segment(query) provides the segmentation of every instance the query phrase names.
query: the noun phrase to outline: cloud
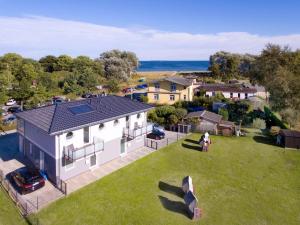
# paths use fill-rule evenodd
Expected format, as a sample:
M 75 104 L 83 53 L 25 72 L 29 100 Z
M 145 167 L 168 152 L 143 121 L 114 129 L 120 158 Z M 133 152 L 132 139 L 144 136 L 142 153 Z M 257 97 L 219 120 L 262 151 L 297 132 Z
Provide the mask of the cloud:
M 98 57 L 101 52 L 113 49 L 119 49 L 132 51 L 136 53 L 140 59 L 148 60 L 155 59 L 177 60 L 190 59 L 208 59 L 209 55 L 221 50 L 239 53 L 247 53 L 258 54 L 267 43 L 274 43 L 282 45 L 288 45 L 293 49 L 300 48 L 300 34 L 295 34 L 279 36 L 263 36 L 242 32 L 231 32 L 212 34 L 195 34 L 179 32 L 169 32 L 144 28 L 133 29 L 99 25 L 90 23 L 35 16 L 28 17 L 0 17 L 0 54 L 11 52 L 15 52 L 27 57 L 37 58 L 51 54 L 55 55 L 66 54 L 74 56 L 83 55 L 87 55 L 91 57 Z

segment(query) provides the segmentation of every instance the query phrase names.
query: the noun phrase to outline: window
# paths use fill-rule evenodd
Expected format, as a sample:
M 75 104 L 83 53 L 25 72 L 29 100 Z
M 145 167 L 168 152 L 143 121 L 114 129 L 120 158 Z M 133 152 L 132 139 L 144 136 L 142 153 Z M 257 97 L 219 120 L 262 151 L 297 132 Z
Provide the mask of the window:
M 230 98 L 233 98 L 233 93 L 230 93 Z
M 73 136 L 73 132 L 68 132 L 66 135 L 66 137 L 67 139 L 71 139 Z
M 240 93 L 238 93 L 238 98 L 240 98 Z
M 175 101 L 175 95 L 170 95 L 170 99 L 171 101 Z
M 171 88 L 170 86 L 171 92 L 177 91 L 176 90 L 176 84 L 175 83 L 171 83 Z
M 141 116 L 141 114 L 139 112 L 137 115 L 138 120 Z
M 245 93 L 245 99 L 248 99 L 248 93 Z
M 188 100 L 187 99 L 186 95 L 184 95 L 184 101 Z
M 129 120 L 129 116 L 126 116 L 126 122 L 130 121 Z
M 117 118 L 114 122 L 114 126 L 118 125 L 119 121 Z
M 213 90 L 212 95 L 213 96 L 215 96 L 215 92 Z
M 159 94 L 154 94 L 154 100 L 159 100 Z
M 154 85 L 156 90 L 159 90 L 160 88 L 160 84 L 159 83 L 155 83 Z
M 104 124 L 102 122 L 99 126 L 99 128 L 100 130 L 104 128 Z
M 89 143 L 89 127 L 84 127 L 84 143 Z

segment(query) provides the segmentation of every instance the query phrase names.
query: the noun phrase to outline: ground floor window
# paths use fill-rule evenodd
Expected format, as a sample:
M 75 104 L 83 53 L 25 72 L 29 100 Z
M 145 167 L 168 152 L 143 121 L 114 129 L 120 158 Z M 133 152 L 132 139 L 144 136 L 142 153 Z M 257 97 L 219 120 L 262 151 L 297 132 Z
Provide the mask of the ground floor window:
M 154 100 L 159 100 L 159 94 L 154 94 Z
M 175 95 L 170 95 L 170 101 L 175 101 Z
M 184 95 L 184 101 L 188 100 L 187 99 L 186 95 Z

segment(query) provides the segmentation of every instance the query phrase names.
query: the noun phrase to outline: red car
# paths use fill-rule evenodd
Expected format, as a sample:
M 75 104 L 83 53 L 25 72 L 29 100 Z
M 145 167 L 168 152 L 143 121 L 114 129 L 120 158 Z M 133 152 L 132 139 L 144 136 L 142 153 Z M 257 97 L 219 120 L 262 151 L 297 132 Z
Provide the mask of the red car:
M 10 178 L 12 182 L 16 185 L 18 190 L 21 194 L 25 194 L 33 191 L 43 187 L 45 185 L 45 181 L 44 177 L 40 174 L 39 170 L 32 168 L 22 167 L 10 173 Z

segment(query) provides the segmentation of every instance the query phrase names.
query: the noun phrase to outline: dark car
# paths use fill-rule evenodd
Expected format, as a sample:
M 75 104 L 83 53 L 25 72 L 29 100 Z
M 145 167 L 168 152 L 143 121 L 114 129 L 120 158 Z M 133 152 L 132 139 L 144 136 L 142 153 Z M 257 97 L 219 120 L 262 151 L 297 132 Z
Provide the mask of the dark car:
M 7 112 L 12 113 L 17 113 L 22 111 L 20 107 L 18 106 L 12 106 L 14 107 L 9 107 L 7 111 Z
M 16 121 L 16 117 L 14 116 L 10 116 L 12 117 L 7 118 L 2 121 L 3 125 L 7 125 L 11 124 Z
M 165 133 L 159 130 L 155 129 L 153 129 L 153 130 L 149 135 L 148 133 L 147 138 L 158 140 L 164 139 L 165 137 Z
M 14 171 L 9 174 L 9 177 L 12 182 L 12 183 L 16 185 L 16 187 L 21 194 L 25 194 L 31 192 L 40 188 L 44 186 L 45 184 L 45 180 L 38 170 L 33 168 L 23 167 Z

